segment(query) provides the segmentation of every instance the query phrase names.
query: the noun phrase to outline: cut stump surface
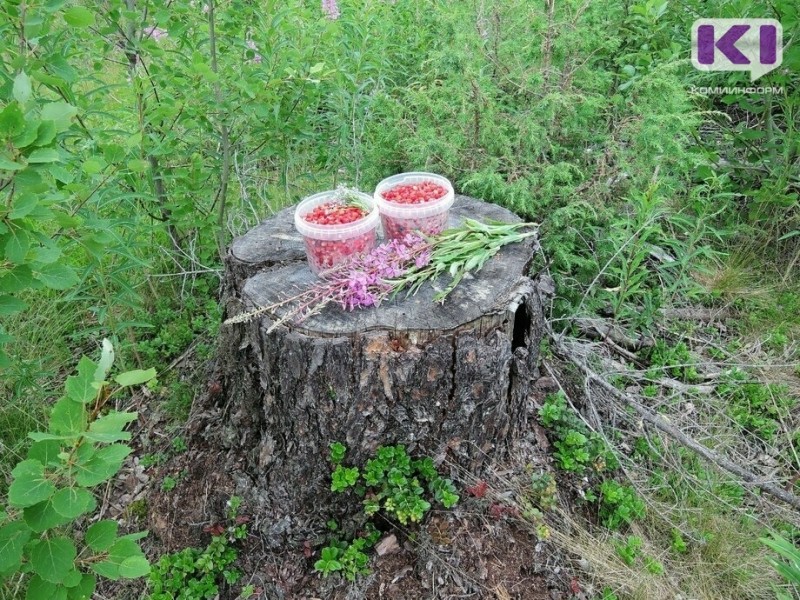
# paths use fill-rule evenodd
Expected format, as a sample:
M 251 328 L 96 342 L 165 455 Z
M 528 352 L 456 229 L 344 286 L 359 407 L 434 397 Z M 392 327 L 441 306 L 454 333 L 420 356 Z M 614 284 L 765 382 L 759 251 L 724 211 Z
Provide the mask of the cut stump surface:
M 503 248 L 479 273 L 462 281 L 441 306 L 432 300 L 450 278 L 424 285 L 415 296 L 384 303 L 380 307 L 349 312 L 332 305 L 300 324 L 283 325 L 268 333 L 271 324 L 285 314 L 279 309 L 242 324 L 222 327 L 219 361 L 223 379 L 219 416 L 220 443 L 229 449 L 230 467 L 250 477 L 259 502 L 270 514 L 263 531 L 277 543 L 303 539 L 331 516 L 318 508 L 337 505 L 330 491 L 329 443 L 339 440 L 349 448 L 344 463 L 362 466 L 380 445 L 405 444 L 413 456 L 431 455 L 444 472 L 454 476 L 460 467 L 474 473 L 487 464 L 504 459 L 514 440 L 528 430 L 529 394 L 535 374 L 543 328 L 542 289 L 527 275 L 538 246 L 535 236 Z M 317 282 L 307 266 L 302 238 L 295 232 L 291 206 L 232 242 L 226 261 L 224 296 L 226 317 L 273 304 Z M 518 223 L 521 219 L 501 207 L 458 195 L 450 214 L 451 225 L 458 225 L 465 217 Z

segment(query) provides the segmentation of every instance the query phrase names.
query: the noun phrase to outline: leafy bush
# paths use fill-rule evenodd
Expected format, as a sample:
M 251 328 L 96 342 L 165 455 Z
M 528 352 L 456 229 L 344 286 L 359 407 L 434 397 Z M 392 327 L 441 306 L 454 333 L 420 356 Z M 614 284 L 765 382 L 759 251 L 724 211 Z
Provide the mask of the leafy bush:
M 643 518 L 645 514 L 645 507 L 644 503 L 632 487 L 620 484 L 613 480 L 608 479 L 602 482 L 600 488 L 599 511 L 601 522 L 610 529 L 617 529 L 624 524 L 631 524 L 634 520 Z
M 348 581 L 355 581 L 358 576 L 369 574 L 370 571 L 367 566 L 369 558 L 364 551 L 367 547 L 373 546 L 377 541 L 380 534 L 374 528 L 367 536 L 357 537 L 350 542 L 335 540 L 321 550 L 321 558 L 315 562 L 314 569 L 324 577 L 336 572 L 341 572 Z
M 439 476 L 431 459 L 427 457 L 416 460 L 411 459 L 404 446 L 382 446 L 377 449 L 375 458 L 368 460 L 362 472 L 356 467 L 344 467 L 341 463 L 344 455 L 343 445 L 334 442 L 331 446 L 331 460 L 335 467 L 332 476 L 332 491 L 341 492 L 358 484 L 360 479 L 363 483 L 363 489 L 359 489 L 359 493 L 366 496 L 364 502 L 365 515 L 372 516 L 382 509 L 405 526 L 409 521 L 419 522 L 432 505 L 425 498 L 425 490 L 421 483 L 427 483 L 429 493 L 446 508 L 450 508 L 456 504 L 459 499 L 452 481 Z
M 539 418 L 542 425 L 551 430 L 554 438 L 553 444 L 556 449 L 554 455 L 557 459 L 561 468 L 567 471 L 582 473 L 590 466 L 597 473 L 618 468 L 617 458 L 600 436 L 593 432 L 589 432 L 587 427 L 567 404 L 566 397 L 560 392 L 548 396 L 539 411 Z
M 28 600 L 47 600 L 57 597 L 73 600 L 91 598 L 99 575 L 112 580 L 141 577 L 149 573 L 150 565 L 136 542 L 147 533 L 119 535 L 117 521 L 105 519 L 91 524 L 80 536 L 85 520 L 98 508 L 93 490 L 113 478 L 132 449 L 123 443 L 132 437 L 123 428 L 137 417 L 137 413 L 108 410 L 108 400 L 125 388 L 142 384 L 154 378 L 155 370 L 125 372 L 114 377 L 113 383 L 106 380 L 114 359 L 114 351 L 109 341 L 104 340 L 100 360 L 96 363 L 86 357 L 80 359 L 76 375 L 68 376 L 65 385 L 65 394 L 52 408 L 47 431 L 28 433 L 33 441 L 26 458 L 13 469 L 7 500 L 8 508 L 0 514 L 0 579 L 17 579 L 19 589 L 27 589 Z

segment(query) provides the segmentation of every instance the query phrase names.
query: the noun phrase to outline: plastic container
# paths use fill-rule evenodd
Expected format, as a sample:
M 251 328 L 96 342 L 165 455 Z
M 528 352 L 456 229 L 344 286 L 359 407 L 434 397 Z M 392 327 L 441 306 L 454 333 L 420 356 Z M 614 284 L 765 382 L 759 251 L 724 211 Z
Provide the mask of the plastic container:
M 380 219 L 379 211 L 372 197 L 362 192 L 352 192 L 371 209 L 367 215 L 356 221 L 344 224 L 325 225 L 308 222 L 304 217 L 318 206 L 336 200 L 339 192 L 332 190 L 315 194 L 306 198 L 297 206 L 294 216 L 296 229 L 303 236 L 309 265 L 312 272 L 316 275 L 345 261 L 350 257 L 371 251 L 376 246 L 377 229 Z
M 374 192 L 374 198 L 380 212 L 385 236 L 389 239 L 402 239 L 408 232 L 419 231 L 427 235 L 433 235 L 441 232 L 447 226 L 448 212 L 454 201 L 454 190 L 449 180 L 439 175 L 423 172 L 409 172 L 392 176 L 381 181 Z M 411 185 L 425 182 L 432 182 L 442 186 L 448 191 L 442 198 L 415 204 L 401 204 L 384 199 L 383 194 L 399 185 Z

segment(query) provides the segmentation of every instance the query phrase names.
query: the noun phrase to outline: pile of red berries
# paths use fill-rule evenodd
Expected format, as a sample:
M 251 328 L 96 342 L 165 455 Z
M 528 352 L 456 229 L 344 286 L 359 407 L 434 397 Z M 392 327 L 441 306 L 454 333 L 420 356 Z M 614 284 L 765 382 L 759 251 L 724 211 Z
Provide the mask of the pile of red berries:
M 402 184 L 394 187 L 382 193 L 384 199 L 388 201 L 400 204 L 419 204 L 443 198 L 448 192 L 445 187 L 431 181 L 427 181 L 415 184 Z
M 374 229 L 355 237 L 342 240 L 322 240 L 304 237 L 307 255 L 312 272 L 316 274 L 324 270 L 329 269 L 348 259 L 350 256 L 363 254 L 372 250 L 376 244 L 376 230 Z
M 367 213 L 363 208 L 358 206 L 339 203 L 329 202 L 318 206 L 303 217 L 307 222 L 320 225 L 336 225 L 352 223 L 364 217 Z

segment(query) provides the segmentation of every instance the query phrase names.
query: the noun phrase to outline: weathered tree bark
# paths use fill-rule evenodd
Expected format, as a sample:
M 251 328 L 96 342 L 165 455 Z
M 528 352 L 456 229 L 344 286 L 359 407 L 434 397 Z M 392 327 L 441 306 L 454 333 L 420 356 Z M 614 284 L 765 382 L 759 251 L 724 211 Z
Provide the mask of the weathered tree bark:
M 540 289 L 526 274 L 538 245 L 534 237 L 504 248 L 474 277 L 464 280 L 441 306 L 432 300 L 440 285 L 426 285 L 413 297 L 401 298 L 372 309 L 347 312 L 333 305 L 298 325 L 281 326 L 267 334 L 267 330 L 282 310 L 222 329 L 219 362 L 223 374 L 216 431 L 223 431 L 218 442 L 229 448 L 230 466 L 248 474 L 259 493 L 259 500 L 270 513 L 270 532 L 300 539 L 324 514 L 313 515 L 315 506 L 335 501 L 330 492 L 329 444 L 337 440 L 348 445 L 347 464 L 363 465 L 380 445 L 404 443 L 413 455 L 430 455 L 440 462 L 446 460 L 473 471 L 507 456 L 508 447 L 527 427 L 527 403 L 544 328 Z M 316 281 L 307 266 L 302 241 L 292 225 L 293 208 L 286 209 L 234 241 L 227 255 L 224 291 L 226 317 L 269 305 Z M 520 219 L 503 208 L 459 195 L 451 212 L 451 224 L 456 225 L 466 217 L 516 222 Z

